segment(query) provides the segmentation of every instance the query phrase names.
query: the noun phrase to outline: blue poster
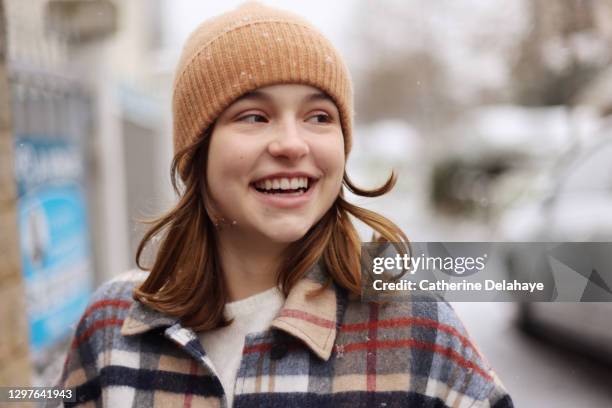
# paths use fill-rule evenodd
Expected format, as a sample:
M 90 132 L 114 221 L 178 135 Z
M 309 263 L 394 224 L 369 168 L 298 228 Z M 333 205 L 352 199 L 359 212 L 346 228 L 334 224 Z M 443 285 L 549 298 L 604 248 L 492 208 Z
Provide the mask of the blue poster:
M 92 269 L 86 197 L 83 187 L 83 160 L 81 151 L 76 143 L 66 139 L 56 139 L 41 137 L 20 137 L 16 139 L 15 156 L 16 175 L 18 191 L 18 215 L 21 255 L 30 325 L 30 349 L 35 355 L 67 336 L 86 306 L 91 290 L 93 273 Z

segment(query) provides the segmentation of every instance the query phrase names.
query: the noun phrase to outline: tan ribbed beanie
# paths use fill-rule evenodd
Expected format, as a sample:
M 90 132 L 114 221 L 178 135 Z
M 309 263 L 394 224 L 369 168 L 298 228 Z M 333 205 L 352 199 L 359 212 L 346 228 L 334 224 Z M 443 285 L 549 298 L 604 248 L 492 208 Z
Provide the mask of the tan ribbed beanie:
M 345 143 L 345 154 L 350 151 L 353 114 L 353 99 L 351 78 L 347 68 L 339 53 L 327 39 L 309 23 L 297 15 L 265 6 L 255 2 L 248 2 L 234 10 L 203 22 L 190 36 L 183 49 L 176 72 L 173 97 L 173 125 L 175 153 L 196 141 L 203 133 L 232 102 L 242 95 L 261 87 L 284 83 L 294 83 L 314 86 L 327 93 L 335 102 L 339 111 Z

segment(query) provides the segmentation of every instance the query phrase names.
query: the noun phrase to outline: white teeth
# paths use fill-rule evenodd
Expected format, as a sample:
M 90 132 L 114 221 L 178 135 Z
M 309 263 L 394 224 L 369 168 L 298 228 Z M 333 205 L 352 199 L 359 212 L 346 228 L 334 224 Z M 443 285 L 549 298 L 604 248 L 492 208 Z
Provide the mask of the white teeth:
M 282 178 L 261 180 L 255 183 L 255 187 L 259 189 L 268 190 L 277 189 L 286 190 L 294 190 L 302 188 L 307 189 L 308 187 L 308 177 L 295 177 L 291 178 Z

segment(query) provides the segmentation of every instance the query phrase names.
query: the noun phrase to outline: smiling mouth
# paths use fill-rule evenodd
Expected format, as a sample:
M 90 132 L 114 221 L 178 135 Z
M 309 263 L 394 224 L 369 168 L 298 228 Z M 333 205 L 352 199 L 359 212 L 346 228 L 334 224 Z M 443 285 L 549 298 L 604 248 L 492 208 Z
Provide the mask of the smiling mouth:
M 308 177 L 294 177 L 292 178 L 277 178 L 261 180 L 251 183 L 251 186 L 256 190 L 261 193 L 269 195 L 296 196 L 305 194 L 317 181 Z

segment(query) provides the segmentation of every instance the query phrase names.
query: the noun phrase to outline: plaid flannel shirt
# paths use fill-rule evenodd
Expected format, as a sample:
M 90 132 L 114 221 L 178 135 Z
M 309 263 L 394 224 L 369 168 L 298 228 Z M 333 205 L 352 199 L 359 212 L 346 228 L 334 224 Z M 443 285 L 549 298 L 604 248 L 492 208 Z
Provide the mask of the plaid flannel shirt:
M 194 331 L 181 325 L 177 319 L 157 312 L 132 299 L 132 289 L 147 276 L 141 272 L 127 274 L 102 286 L 95 294 L 79 323 L 65 363 L 60 386 L 74 389 L 78 402 L 65 405 L 123 407 L 227 407 L 225 392 L 234 392 L 234 407 L 450 407 L 513 407 L 512 402 L 497 377 L 471 342 L 452 308 L 445 302 L 405 301 L 379 305 L 349 299 L 345 291 L 332 284 L 319 297 L 307 298 L 306 293 L 321 286 L 320 272 L 316 266 L 289 294 L 271 329 L 265 332 L 250 334 L 246 337 L 234 390 L 224 390 L 213 366 Z

